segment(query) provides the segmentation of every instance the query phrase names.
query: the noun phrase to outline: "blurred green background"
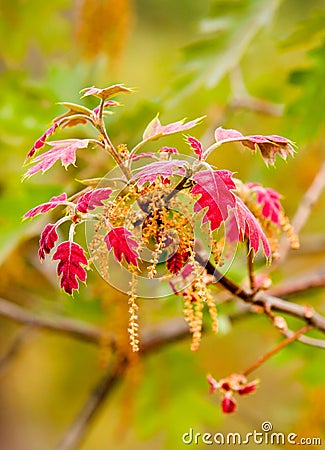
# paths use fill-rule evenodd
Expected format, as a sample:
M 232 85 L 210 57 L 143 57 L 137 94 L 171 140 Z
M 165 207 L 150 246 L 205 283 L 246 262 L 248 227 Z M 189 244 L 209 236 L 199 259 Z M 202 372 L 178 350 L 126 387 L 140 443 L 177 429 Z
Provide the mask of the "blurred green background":
M 293 214 L 324 159 L 325 117 L 325 2 L 296 0 L 163 0 L 156 2 L 145 0 L 51 0 L 1 0 L 0 13 L 0 296 L 45 317 L 54 314 L 77 318 L 106 327 L 127 340 L 127 298 L 106 285 L 96 272 L 89 273 L 88 287 L 81 286 L 79 295 L 69 298 L 59 291 L 54 265 L 40 264 L 37 257 L 38 236 L 47 219 L 21 222 L 22 215 L 30 208 L 64 191 L 71 193 L 80 187 L 74 177 L 85 178 L 106 173 L 113 165 L 99 154 L 80 154 L 78 170 L 71 166 L 67 172 L 57 165 L 47 174 L 21 183 L 25 155 L 36 140 L 62 110 L 56 101 L 78 102 L 80 89 L 93 85 L 102 87 L 119 82 L 136 88 L 137 94 L 121 98 L 124 107 L 110 119 L 109 130 L 114 142 L 137 143 L 148 122 L 159 112 L 162 123 L 207 115 L 207 119 L 191 133 L 207 144 L 213 142 L 213 131 L 218 126 L 238 129 L 244 134 L 278 134 L 293 139 L 299 147 L 296 157 L 287 161 L 277 160 L 276 169 L 266 167 L 260 158 L 234 145 L 219 151 L 211 160 L 216 166 L 234 171 L 245 181 L 257 181 L 280 191 L 289 217 Z M 242 400 L 235 416 L 222 416 L 217 399 L 210 399 L 205 378 L 209 371 L 217 378 L 242 370 L 279 341 L 279 334 L 264 317 L 250 316 L 231 325 L 227 317 L 238 309 L 236 305 L 220 304 L 221 331 L 218 336 L 204 336 L 199 353 L 191 354 L 188 340 L 168 346 L 139 361 L 109 397 L 82 445 L 81 450 L 131 449 L 182 449 L 181 436 L 191 427 L 197 431 L 246 433 L 256 429 L 266 420 L 271 421 L 276 431 L 294 432 L 301 436 L 324 436 L 324 355 L 322 351 L 295 343 L 269 362 L 256 373 L 262 381 L 257 393 Z M 92 387 L 104 372 L 102 360 L 110 358 L 109 351 L 56 334 L 26 329 L 24 342 L 19 352 L 0 372 L 0 450 L 45 450 L 53 448 L 86 399 Z M 275 283 L 298 278 L 303 274 L 324 271 L 325 236 L 324 232 L 325 198 L 322 194 L 302 232 L 300 252 L 289 255 L 287 262 L 271 275 Z M 140 300 L 142 327 L 181 315 L 181 302 L 176 297 L 154 301 Z M 21 328 L 0 316 L 0 354 L 5 354 Z M 324 290 L 317 290 L 292 299 L 324 311 Z M 87 137 L 88 127 L 78 127 L 61 134 L 70 137 Z M 167 142 L 185 153 L 187 149 L 181 136 Z M 234 274 L 237 280 L 246 280 L 239 263 Z

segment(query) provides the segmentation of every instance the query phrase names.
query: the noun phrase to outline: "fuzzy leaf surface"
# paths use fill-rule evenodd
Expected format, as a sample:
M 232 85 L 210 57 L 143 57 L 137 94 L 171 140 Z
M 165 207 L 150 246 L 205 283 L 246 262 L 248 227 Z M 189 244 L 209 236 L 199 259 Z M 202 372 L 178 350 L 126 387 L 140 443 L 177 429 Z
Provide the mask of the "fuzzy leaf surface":
M 79 198 L 77 202 L 77 210 L 83 213 L 86 213 L 91 210 L 94 210 L 96 206 L 103 206 L 103 200 L 107 200 L 110 196 L 112 192 L 112 190 L 108 188 L 100 188 L 98 189 L 94 189 L 86 193 Z
M 130 88 L 128 88 L 122 84 L 116 84 L 103 89 L 94 87 L 94 86 L 81 90 L 80 93 L 83 93 L 83 97 L 89 96 L 91 95 L 101 99 L 106 100 L 118 94 L 123 93 L 133 93 L 134 91 Z
M 83 249 L 80 245 L 70 241 L 65 241 L 58 246 L 56 251 L 52 258 L 54 260 L 59 260 L 57 268 L 57 273 L 61 278 L 60 285 L 70 296 L 73 292 L 73 290 L 78 290 L 79 286 L 77 278 L 84 283 L 87 275 L 84 266 L 88 265 L 88 262 Z
M 249 246 L 256 254 L 258 251 L 261 243 L 263 247 L 264 253 L 267 259 L 271 257 L 271 250 L 270 245 L 258 221 L 253 214 L 239 197 L 236 196 L 236 207 L 233 212 L 232 210 L 230 222 L 227 234 L 228 239 L 232 242 L 242 240 L 243 242 L 246 237 L 249 241 Z
M 219 170 L 215 171 L 211 170 L 206 170 L 196 173 L 193 177 L 196 184 L 191 190 L 191 193 L 195 195 L 200 195 L 194 206 L 194 211 L 198 212 L 207 207 L 207 209 L 203 218 L 203 223 L 209 222 L 211 230 L 213 231 L 220 227 L 221 223 L 225 221 L 229 214 L 229 208 L 235 208 L 235 198 L 231 190 L 236 188 L 234 181 L 232 179 L 232 172 L 225 170 Z
M 217 142 L 221 144 L 229 142 L 240 142 L 245 146 L 254 151 L 259 150 L 266 164 L 274 165 L 277 153 L 282 159 L 286 160 L 287 156 L 289 155 L 293 156 L 295 152 L 294 147 L 294 143 L 290 140 L 284 137 L 276 135 L 270 135 L 266 136 L 260 135 L 254 135 L 244 136 L 239 131 L 231 129 L 224 129 L 220 127 L 215 130 L 215 138 Z
M 30 218 L 34 217 L 39 214 L 43 214 L 46 213 L 52 209 L 53 209 L 62 204 L 65 204 L 67 200 L 67 194 L 65 193 L 60 194 L 60 195 L 52 197 L 48 202 L 44 203 L 41 204 L 33 208 L 27 212 L 25 213 L 24 218 Z
M 193 149 L 194 153 L 198 155 L 200 160 L 203 158 L 203 150 L 202 145 L 200 141 L 194 137 L 190 136 L 186 136 L 186 141 L 190 146 Z
M 29 177 L 39 172 L 45 173 L 49 169 L 54 165 L 56 161 L 61 160 L 63 166 L 66 168 L 71 164 L 75 164 L 76 160 L 76 151 L 79 149 L 86 148 L 89 143 L 89 139 L 65 139 L 67 140 L 54 141 L 50 141 L 46 143 L 52 147 L 52 149 L 36 157 L 33 162 L 37 163 L 32 168 L 27 171 L 23 178 Z
M 188 130 L 200 123 L 203 117 L 198 118 L 188 122 L 185 122 L 185 119 L 166 125 L 162 125 L 159 119 L 158 114 L 148 125 L 144 132 L 143 136 L 143 140 L 155 140 L 160 138 L 160 137 L 169 135 Z
M 56 231 L 56 229 L 57 225 L 50 223 L 46 225 L 41 234 L 39 242 L 39 248 L 38 253 L 40 260 L 44 260 L 47 253 L 48 255 L 52 249 L 53 249 L 55 244 L 58 239 L 58 235 Z
M 45 145 L 47 138 L 53 134 L 58 126 L 57 122 L 56 124 L 55 122 L 51 127 L 47 129 L 39 139 L 37 139 L 30 151 L 28 153 L 26 157 L 26 160 L 34 156 L 38 151 L 41 148 Z
M 246 183 L 251 192 L 256 193 L 256 199 L 258 203 L 262 208 L 261 212 L 265 218 L 270 220 L 277 225 L 280 225 L 280 221 L 282 206 L 279 200 L 281 198 L 281 194 L 274 190 L 270 188 L 266 188 L 257 183 Z
M 138 179 L 137 184 L 141 186 L 146 182 L 154 182 L 159 174 L 164 180 L 170 178 L 173 174 L 175 168 L 175 174 L 182 175 L 186 175 L 186 170 L 184 166 L 188 164 L 187 161 L 174 159 L 175 160 L 166 160 L 154 162 L 149 164 L 137 173 L 132 179 Z
M 114 256 L 117 261 L 120 262 L 122 261 L 122 257 L 124 256 L 126 262 L 135 266 L 137 266 L 137 260 L 139 257 L 137 250 L 138 245 L 137 241 L 132 238 L 132 233 L 123 227 L 118 227 L 116 228 L 112 228 L 107 234 L 104 239 L 107 246 L 108 251 L 113 250 Z

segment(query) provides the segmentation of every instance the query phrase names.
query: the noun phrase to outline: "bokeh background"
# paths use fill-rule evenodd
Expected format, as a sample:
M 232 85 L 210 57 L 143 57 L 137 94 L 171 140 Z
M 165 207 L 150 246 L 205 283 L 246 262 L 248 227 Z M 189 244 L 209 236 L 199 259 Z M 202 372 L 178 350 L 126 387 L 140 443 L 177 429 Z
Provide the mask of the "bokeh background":
M 71 193 L 80 188 L 76 178 L 87 178 L 106 173 L 113 165 L 99 153 L 80 153 L 78 169 L 71 167 L 66 171 L 57 165 L 44 176 L 38 175 L 21 184 L 24 156 L 54 117 L 62 112 L 59 101 L 78 102 L 80 89 L 93 85 L 102 87 L 119 82 L 136 88 L 137 93 L 120 99 L 124 105 L 110 120 L 109 130 L 114 142 L 133 144 L 138 141 L 147 123 L 159 112 L 163 123 L 206 115 L 206 120 L 192 132 L 206 144 L 212 143 L 214 129 L 219 126 L 238 129 L 244 134 L 278 134 L 291 138 L 299 145 L 295 158 L 287 161 L 277 160 L 276 169 L 264 167 L 262 159 L 235 145 L 226 147 L 211 157 L 217 167 L 232 170 L 244 181 L 257 181 L 280 191 L 289 217 L 293 215 L 324 159 L 325 117 L 325 2 L 321 0 L 202 0 L 75 0 L 0 0 L 0 296 L 43 317 L 61 316 L 77 318 L 104 327 L 127 345 L 127 297 L 107 285 L 94 270 L 90 273 L 87 287 L 81 286 L 79 294 L 70 299 L 59 290 L 54 265 L 40 264 L 37 257 L 38 236 L 47 219 L 24 222 L 20 219 L 28 209 L 64 191 Z M 242 370 L 281 340 L 279 334 L 264 317 L 248 315 L 232 323 L 227 317 L 241 309 L 238 304 L 223 302 L 223 295 L 216 289 L 221 324 L 219 336 L 204 335 L 200 350 L 192 355 L 189 338 L 162 348 L 136 362 L 107 399 L 80 448 L 84 450 L 129 449 L 182 449 L 181 435 L 189 430 L 216 432 L 250 432 L 269 419 L 277 431 L 294 432 L 301 436 L 324 436 L 324 351 L 294 343 L 257 371 L 262 384 L 255 395 L 243 398 L 235 415 L 222 416 L 217 398 L 209 397 L 206 375 L 209 371 L 217 378 Z M 102 375 L 111 356 L 104 339 L 101 348 L 78 340 L 18 325 L 0 316 L 0 354 L 5 355 L 18 337 L 16 354 L 0 364 L 0 450 L 45 450 L 54 448 Z M 309 220 L 302 230 L 300 252 L 290 254 L 285 264 L 271 274 L 275 284 L 325 270 L 324 194 L 314 206 Z M 182 315 L 181 299 L 173 297 L 154 301 L 140 300 L 141 328 Z M 324 311 L 324 290 L 318 289 L 291 299 Z M 89 130 L 86 126 L 60 133 L 66 137 L 86 137 Z M 181 136 L 165 141 L 186 154 L 186 146 Z M 246 275 L 240 262 L 234 265 L 233 276 L 244 283 Z

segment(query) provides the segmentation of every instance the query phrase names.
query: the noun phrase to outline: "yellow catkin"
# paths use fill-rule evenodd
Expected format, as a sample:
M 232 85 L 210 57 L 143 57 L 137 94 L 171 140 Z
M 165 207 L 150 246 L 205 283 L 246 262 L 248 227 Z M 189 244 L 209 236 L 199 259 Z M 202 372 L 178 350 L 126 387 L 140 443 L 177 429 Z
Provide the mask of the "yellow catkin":
M 281 222 L 281 226 L 283 230 L 286 234 L 289 240 L 292 249 L 299 249 L 300 246 L 299 241 L 298 235 L 295 233 L 294 229 L 290 223 L 288 217 L 284 216 L 283 215 Z
M 210 316 L 212 320 L 212 330 L 214 334 L 217 334 L 218 332 L 218 316 L 217 309 L 215 301 L 210 293 L 206 287 L 206 300 L 209 311 Z
M 131 288 L 128 294 L 130 296 L 128 301 L 129 307 L 129 323 L 128 328 L 129 336 L 131 347 L 133 352 L 139 352 L 139 335 L 138 331 L 139 327 L 138 322 L 138 310 L 139 308 L 136 302 L 136 283 L 137 285 L 136 275 L 132 272 L 132 280 L 130 283 Z

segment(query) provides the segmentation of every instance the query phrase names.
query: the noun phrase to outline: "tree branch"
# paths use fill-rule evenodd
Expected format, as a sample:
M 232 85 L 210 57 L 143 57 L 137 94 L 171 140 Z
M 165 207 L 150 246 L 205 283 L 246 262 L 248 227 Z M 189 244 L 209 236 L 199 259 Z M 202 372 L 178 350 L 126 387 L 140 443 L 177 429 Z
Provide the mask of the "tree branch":
M 4 299 L 0 298 L 0 315 L 9 318 L 15 322 L 58 332 L 89 342 L 98 343 L 102 334 L 102 330 L 97 327 L 75 319 L 70 319 L 59 316 L 52 316 L 52 318 L 46 318 L 40 317 L 22 307 Z
M 209 274 L 214 276 L 217 283 L 221 285 L 235 296 L 247 303 L 263 307 L 264 310 L 272 310 L 284 313 L 301 319 L 312 325 L 319 330 L 325 333 L 325 318 L 316 312 L 310 307 L 289 302 L 280 298 L 271 295 L 265 292 L 260 291 L 255 293 L 244 289 L 239 286 L 231 280 L 219 272 L 210 261 L 206 262 L 200 255 L 196 255 L 197 261 L 206 269 Z
M 325 287 L 325 274 L 314 274 L 310 276 L 291 281 L 273 288 L 270 291 L 271 294 L 278 297 L 285 297 L 296 294 L 306 291 L 310 289 Z

